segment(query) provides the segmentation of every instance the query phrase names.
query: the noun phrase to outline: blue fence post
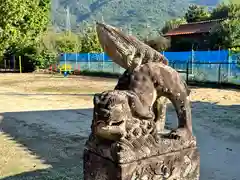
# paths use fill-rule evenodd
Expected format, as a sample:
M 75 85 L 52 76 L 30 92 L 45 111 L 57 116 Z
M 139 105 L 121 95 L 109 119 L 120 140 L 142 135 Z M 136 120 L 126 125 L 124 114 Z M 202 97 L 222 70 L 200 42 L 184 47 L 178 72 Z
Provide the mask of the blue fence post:
M 87 53 L 87 57 L 88 65 L 88 69 L 90 72 L 90 53 Z
M 187 65 L 186 69 L 187 67 L 186 72 L 186 82 L 188 86 L 189 82 L 189 61 L 187 61 Z
M 229 82 L 229 78 L 231 75 L 231 69 L 232 57 L 230 56 L 231 50 L 228 50 L 228 77 L 227 78 Z
M 104 71 L 104 52 L 102 52 L 102 71 Z
M 218 72 L 218 83 L 220 86 L 221 82 L 221 63 L 219 63 Z
M 65 62 L 64 68 L 64 72 L 66 72 L 66 67 L 67 69 L 66 65 L 67 57 L 66 58 L 66 53 L 64 53 L 64 64 Z
M 193 74 L 193 69 L 194 55 L 194 49 L 192 49 L 191 54 L 191 74 Z M 189 66 L 188 64 L 188 68 L 189 70 Z
M 76 59 L 76 65 L 75 70 L 79 69 L 78 68 L 78 61 L 77 63 L 78 59 L 78 55 L 77 52 L 75 57 L 76 57 L 75 61 Z

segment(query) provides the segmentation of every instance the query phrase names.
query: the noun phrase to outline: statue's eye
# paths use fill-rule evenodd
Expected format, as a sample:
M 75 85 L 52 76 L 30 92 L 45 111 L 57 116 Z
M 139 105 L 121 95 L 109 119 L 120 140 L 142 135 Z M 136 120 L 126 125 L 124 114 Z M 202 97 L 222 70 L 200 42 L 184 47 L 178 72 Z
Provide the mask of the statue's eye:
M 135 55 L 135 57 L 141 57 L 141 53 L 140 52 L 136 52 Z
M 133 77 L 135 81 L 139 81 L 139 76 L 135 76 Z
M 144 82 L 148 80 L 147 79 L 145 76 L 142 76 L 142 79 Z

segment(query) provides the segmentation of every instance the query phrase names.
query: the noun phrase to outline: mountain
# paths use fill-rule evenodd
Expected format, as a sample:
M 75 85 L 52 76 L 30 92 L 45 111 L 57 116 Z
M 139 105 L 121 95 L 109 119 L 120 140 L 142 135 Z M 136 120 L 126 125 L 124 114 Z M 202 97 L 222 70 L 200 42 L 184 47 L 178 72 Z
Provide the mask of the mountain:
M 134 33 L 148 34 L 150 32 L 156 32 L 163 26 L 165 21 L 169 20 L 174 18 L 183 16 L 186 10 L 190 4 L 194 4 L 203 5 L 209 7 L 214 7 L 223 0 L 52 0 L 52 23 L 56 29 L 63 29 L 70 28 L 74 31 L 78 31 L 85 27 L 85 23 L 92 23 L 97 20 L 99 21 L 103 20 L 108 23 L 116 26 L 121 27 L 126 30 L 130 30 Z M 69 8 L 69 15 L 67 12 L 66 8 Z

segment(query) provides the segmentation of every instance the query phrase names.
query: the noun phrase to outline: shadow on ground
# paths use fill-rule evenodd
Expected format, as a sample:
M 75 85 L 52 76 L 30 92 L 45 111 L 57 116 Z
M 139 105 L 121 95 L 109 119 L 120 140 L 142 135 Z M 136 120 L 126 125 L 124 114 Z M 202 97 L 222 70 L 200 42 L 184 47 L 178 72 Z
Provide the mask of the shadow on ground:
M 3 119 L 0 125 L 0 130 L 11 137 L 20 144 L 29 149 L 32 153 L 36 155 L 47 164 L 52 167 L 45 170 L 39 170 L 26 172 L 1 179 L 6 180 L 50 180 L 54 179 L 69 180 L 83 180 L 83 169 L 82 154 L 85 142 L 87 140 L 90 130 L 92 109 L 73 109 L 71 110 L 43 111 L 29 112 L 7 112 L 2 114 Z M 203 102 L 192 102 L 193 128 L 194 133 L 197 137 L 198 143 L 200 147 L 201 161 L 201 180 L 215 180 L 240 179 L 239 170 L 240 158 L 238 154 L 240 151 L 240 135 L 239 131 L 240 125 L 239 119 L 240 111 L 240 105 L 225 106 Z M 174 109 L 169 107 L 167 117 L 168 121 L 176 117 Z
M 94 96 L 94 93 L 90 94 L 86 94 L 80 93 L 82 94 L 74 93 L 75 94 L 71 93 L 24 93 L 8 92 L 3 92 L 5 93 L 0 93 L 0 95 L 5 95 L 20 96 L 81 96 L 79 97 L 84 96 Z
M 38 180 L 49 179 L 71 179 L 75 180 L 82 179 L 82 154 L 85 142 L 87 140 L 90 130 L 92 109 L 72 109 L 70 110 L 42 111 L 26 112 L 11 112 L 2 114 L 3 119 L 0 125 L 0 131 L 9 136 L 18 143 L 26 148 L 46 164 L 52 167 L 45 170 L 38 170 L 24 173 L 5 178 L 2 179 L 7 180 L 27 180 L 34 179 Z

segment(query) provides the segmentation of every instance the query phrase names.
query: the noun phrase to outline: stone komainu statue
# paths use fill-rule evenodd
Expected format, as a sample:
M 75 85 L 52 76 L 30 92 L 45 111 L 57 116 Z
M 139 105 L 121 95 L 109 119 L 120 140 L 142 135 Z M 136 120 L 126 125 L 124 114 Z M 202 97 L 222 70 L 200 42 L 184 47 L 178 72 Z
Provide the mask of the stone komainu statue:
M 196 145 L 196 139 L 192 134 L 191 106 L 189 97 L 190 91 L 185 83 L 174 69 L 162 63 L 150 61 L 139 65 L 131 69 L 126 71 L 120 78 L 114 90 L 104 92 L 95 95 L 93 100 L 94 104 L 93 119 L 91 129 L 91 133 L 86 143 L 84 153 L 84 180 L 155 180 L 159 179 L 178 180 L 195 180 L 199 179 L 199 154 Z M 168 131 L 163 131 L 165 122 L 161 123 L 157 120 L 156 101 L 163 97 L 170 100 L 175 108 L 178 119 L 178 128 Z

